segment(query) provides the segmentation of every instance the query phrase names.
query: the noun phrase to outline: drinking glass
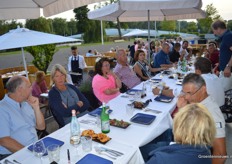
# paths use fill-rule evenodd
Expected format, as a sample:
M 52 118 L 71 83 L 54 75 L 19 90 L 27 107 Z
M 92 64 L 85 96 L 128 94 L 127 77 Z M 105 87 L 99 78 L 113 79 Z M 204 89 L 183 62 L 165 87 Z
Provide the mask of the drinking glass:
M 90 152 L 92 149 L 92 137 L 90 136 L 82 136 L 81 139 L 82 150 L 85 152 Z
M 133 115 L 134 111 L 134 105 L 132 104 L 127 104 L 126 107 L 126 114 L 130 117 Z
M 42 140 L 35 142 L 33 145 L 33 151 L 34 155 L 40 158 L 40 160 L 41 164 L 42 164 L 42 156 L 46 153 L 46 149 L 43 141 Z
M 50 145 L 47 147 L 48 155 L 50 163 L 54 162 L 53 161 L 58 163 L 60 159 L 60 149 L 59 145 L 55 144 L 51 144 L 53 145 Z

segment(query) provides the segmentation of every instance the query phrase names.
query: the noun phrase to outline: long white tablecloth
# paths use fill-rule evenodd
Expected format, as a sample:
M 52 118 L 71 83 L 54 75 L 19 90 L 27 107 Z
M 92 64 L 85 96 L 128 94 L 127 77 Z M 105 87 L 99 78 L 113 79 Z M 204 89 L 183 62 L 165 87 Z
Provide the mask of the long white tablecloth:
M 140 152 L 139 147 L 144 145 L 150 142 L 169 128 L 172 128 L 172 119 L 170 113 L 175 109 L 176 105 L 177 98 L 174 98 L 172 102 L 168 103 L 158 102 L 154 100 L 155 97 L 151 91 L 151 87 L 149 91 L 151 92 L 147 91 L 147 96 L 140 100 L 145 101 L 151 98 L 152 102 L 149 103 L 148 108 L 149 108 L 161 111 L 163 113 L 156 114 L 152 112 L 145 112 L 144 110 L 136 109 L 135 110 L 134 114 L 139 113 L 144 113 L 157 116 L 156 117 L 155 121 L 149 125 L 144 125 L 131 122 L 131 124 L 128 128 L 124 129 L 119 128 L 111 126 L 110 133 L 106 134 L 112 138 L 108 143 L 107 142 L 104 146 L 120 151 L 124 153 L 124 155 L 114 160 L 111 159 L 106 156 L 97 154 L 94 149 L 89 153 L 92 153 L 111 160 L 115 163 L 120 164 L 127 163 L 136 164 L 140 164 L 144 163 L 143 159 Z M 70 133 L 70 129 L 69 124 L 64 127 L 60 129 L 49 135 L 49 136 L 65 142 L 65 143 L 61 148 L 61 158 L 59 163 L 67 163 L 67 149 L 71 150 L 70 151 L 71 159 L 71 163 L 75 163 L 83 157 L 86 153 L 82 152 L 81 146 L 79 146 L 77 151 L 69 142 Z M 130 122 L 131 116 L 126 115 L 126 104 L 132 103 L 128 98 L 122 97 L 126 94 L 122 94 L 109 102 L 110 107 L 113 111 L 110 115 L 111 120 L 114 118 Z M 35 164 L 40 163 L 40 159 L 36 157 L 25 147 L 25 148 L 15 153 L 7 158 L 11 161 L 15 159 L 23 164 Z M 181 86 L 176 85 L 176 80 L 172 79 L 168 79 L 168 76 L 162 77 L 162 81 L 166 83 L 170 88 L 174 89 L 177 88 L 180 92 Z M 93 129 L 96 133 L 100 133 L 100 128 L 94 125 L 80 123 L 82 130 L 87 129 Z M 78 119 L 79 121 L 84 120 L 97 120 L 88 114 Z M 44 164 L 50 163 L 47 156 L 42 159 Z M 143 84 L 141 84 L 137 86 L 136 85 L 135 89 L 141 89 Z M 93 147 L 100 143 L 93 142 Z M 160 77 L 158 74 L 155 78 Z M 0 161 L 3 162 L 4 160 Z

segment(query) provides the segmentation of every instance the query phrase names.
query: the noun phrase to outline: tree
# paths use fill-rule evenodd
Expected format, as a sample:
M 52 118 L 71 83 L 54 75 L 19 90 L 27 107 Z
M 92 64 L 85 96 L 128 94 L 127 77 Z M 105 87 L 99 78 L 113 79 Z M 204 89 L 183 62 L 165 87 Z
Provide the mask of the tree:
M 230 30 L 232 30 L 232 20 L 228 20 L 227 24 L 227 28 Z
M 67 21 L 68 30 L 68 34 L 71 35 L 77 34 L 77 28 L 76 24 L 77 24 L 75 20 L 73 19 L 71 19 L 68 23 Z
M 77 22 L 77 27 L 78 33 L 85 33 L 86 31 L 86 27 L 88 27 L 89 23 L 89 18 L 88 20 L 87 14 L 89 10 L 87 7 L 88 6 L 84 6 L 82 7 L 76 8 L 73 10 L 75 14 L 75 18 Z
M 43 17 L 41 17 L 37 19 L 27 19 L 26 22 L 25 27 L 31 30 L 41 31 L 44 32 L 51 33 L 51 26 L 49 21 L 45 18 Z
M 214 4 L 210 4 L 206 6 L 206 16 L 207 14 L 206 18 L 202 19 L 199 19 L 197 20 L 198 24 L 198 29 L 199 29 L 201 33 L 209 33 L 211 30 L 211 26 L 212 22 L 218 19 L 222 19 L 220 15 L 219 16 L 217 9 L 212 5 Z
M 84 33 L 84 41 L 88 43 L 91 42 L 96 42 L 100 41 L 101 37 L 100 26 L 100 21 L 93 20 L 89 20 L 87 16 L 87 14 L 89 10 L 86 5 L 82 7 L 74 9 L 75 15 L 75 17 L 77 21 L 77 27 L 78 33 Z
M 29 47 L 25 47 L 25 50 L 31 54 L 34 58 L 32 62 L 36 68 L 37 67 L 40 70 L 45 72 L 46 74 L 50 63 L 51 62 L 56 51 L 56 45 L 54 44 L 46 44 L 48 45 L 35 46 Z
M 176 27 L 176 22 L 174 21 L 167 21 L 165 20 L 161 22 L 161 26 L 162 30 L 169 31 L 175 31 Z
M 4 34 L 8 32 L 13 29 L 16 29 L 19 25 L 19 27 L 23 27 L 22 23 L 19 23 L 14 20 L 13 20 L 9 22 L 8 21 L 0 20 L 0 35 Z
M 196 22 L 189 22 L 187 27 L 187 31 L 190 32 L 196 32 L 197 30 L 197 26 Z
M 66 35 L 68 32 L 68 28 L 67 24 L 66 19 L 60 18 L 55 18 L 55 20 L 54 18 L 52 22 L 53 28 L 53 30 L 55 34 L 60 35 L 66 36 Z

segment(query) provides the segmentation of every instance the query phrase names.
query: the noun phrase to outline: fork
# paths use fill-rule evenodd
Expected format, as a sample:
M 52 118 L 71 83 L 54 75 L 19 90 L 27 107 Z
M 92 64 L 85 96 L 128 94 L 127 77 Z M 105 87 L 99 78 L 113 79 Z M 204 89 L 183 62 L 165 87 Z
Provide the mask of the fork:
M 106 155 L 108 157 L 114 160 L 118 159 L 117 158 L 112 156 L 106 153 L 110 153 L 103 150 L 102 150 L 98 147 L 96 146 L 94 147 L 96 152 L 100 154 Z M 104 154 L 104 152 L 105 152 L 105 153 Z

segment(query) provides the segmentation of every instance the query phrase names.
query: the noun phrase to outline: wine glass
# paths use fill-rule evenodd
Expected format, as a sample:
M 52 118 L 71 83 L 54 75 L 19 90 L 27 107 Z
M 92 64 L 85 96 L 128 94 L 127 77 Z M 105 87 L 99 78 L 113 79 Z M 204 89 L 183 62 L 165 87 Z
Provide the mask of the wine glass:
M 46 153 L 46 149 L 43 141 L 41 140 L 36 142 L 33 144 L 33 151 L 34 155 L 40 158 L 41 164 L 42 164 L 42 156 Z

